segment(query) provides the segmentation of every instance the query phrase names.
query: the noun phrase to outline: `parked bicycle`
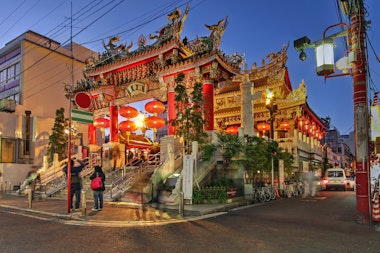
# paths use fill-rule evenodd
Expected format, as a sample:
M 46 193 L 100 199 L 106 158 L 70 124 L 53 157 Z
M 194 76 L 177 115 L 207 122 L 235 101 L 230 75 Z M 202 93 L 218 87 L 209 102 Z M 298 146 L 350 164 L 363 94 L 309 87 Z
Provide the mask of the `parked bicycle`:
M 296 193 L 295 188 L 293 182 L 287 181 L 285 181 L 285 185 L 284 194 L 283 192 L 284 197 L 291 198 L 294 196 L 296 196 Z
M 295 184 L 295 190 L 296 196 L 301 197 L 304 195 L 304 191 L 305 191 L 303 182 L 301 181 L 296 181 Z
M 275 187 L 269 184 L 267 186 L 263 187 L 265 192 L 266 192 L 266 201 L 275 200 L 276 198 L 276 192 Z
M 270 198 L 270 196 L 264 189 L 264 187 L 263 183 L 256 183 L 253 187 L 253 201 L 254 203 L 261 202 L 259 203 L 266 201 L 267 197 L 268 199 L 268 194 Z

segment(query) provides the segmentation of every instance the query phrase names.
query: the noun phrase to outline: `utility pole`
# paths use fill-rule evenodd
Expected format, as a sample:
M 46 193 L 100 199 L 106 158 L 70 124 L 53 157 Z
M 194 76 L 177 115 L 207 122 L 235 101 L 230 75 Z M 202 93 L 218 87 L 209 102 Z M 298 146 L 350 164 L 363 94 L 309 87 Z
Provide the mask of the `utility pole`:
M 68 152 L 67 157 L 68 155 L 67 174 L 67 194 L 68 192 L 67 201 L 67 212 L 70 213 L 71 207 L 74 203 L 71 203 L 71 171 L 72 167 L 71 162 L 71 151 L 72 145 L 71 147 L 72 127 L 71 112 L 72 108 L 73 90 L 72 90 L 74 83 L 74 57 L 73 53 L 72 32 L 72 1 L 71 4 L 71 18 L 70 37 L 70 41 L 72 66 L 71 71 L 72 83 L 70 87 L 69 94 L 69 109 L 68 138 Z
M 353 80 L 354 126 L 355 140 L 356 193 L 358 218 L 358 222 L 367 223 L 370 221 L 371 199 L 369 193 L 369 122 L 369 116 L 367 98 L 367 62 L 364 43 L 365 43 L 366 27 L 368 23 L 365 19 L 364 12 L 364 0 L 340 0 L 343 12 L 349 16 L 351 25 L 350 27 L 342 23 L 331 26 L 326 29 L 322 40 L 311 43 L 309 38 L 305 36 L 299 39 L 294 41 L 294 46 L 297 51 L 301 51 L 300 58 L 301 62 L 307 57 L 303 50 L 312 47 L 316 48 L 327 39 L 331 42 L 330 40 L 338 37 L 347 36 L 350 48 L 349 53 L 349 58 L 352 70 L 351 73 L 334 74 L 333 61 L 333 57 L 329 58 L 327 53 L 331 53 L 328 47 L 319 54 L 317 52 L 317 74 L 322 75 L 326 78 L 336 77 L 346 75 L 351 75 Z M 337 26 L 342 26 L 347 27 L 347 31 L 343 31 L 326 37 L 325 34 L 327 30 Z M 323 58 L 322 64 L 318 64 L 318 56 Z M 327 58 L 324 58 L 326 54 Z
M 367 71 L 366 66 L 367 62 L 364 45 L 366 33 L 366 24 L 364 14 L 364 5 L 363 0 L 351 1 L 350 8 L 350 13 L 347 14 L 350 16 L 351 24 L 349 38 L 352 44 L 352 52 L 354 53 L 355 59 L 352 63 L 353 93 L 354 105 L 354 122 L 355 144 L 356 154 L 355 158 L 356 164 L 356 187 L 357 209 L 359 216 L 357 221 L 366 223 L 370 221 L 370 212 L 369 179 L 369 119 L 367 99 Z

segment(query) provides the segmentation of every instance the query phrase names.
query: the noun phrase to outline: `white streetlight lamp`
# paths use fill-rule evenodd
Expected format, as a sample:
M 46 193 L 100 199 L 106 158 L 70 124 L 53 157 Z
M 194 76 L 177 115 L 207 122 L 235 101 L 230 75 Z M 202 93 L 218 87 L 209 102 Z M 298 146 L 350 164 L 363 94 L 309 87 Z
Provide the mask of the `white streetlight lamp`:
M 334 45 L 333 38 L 325 38 L 321 40 L 316 42 L 315 48 L 316 56 L 317 67 L 316 69 L 317 75 L 322 76 L 326 76 L 331 74 L 335 72 L 334 65 Z

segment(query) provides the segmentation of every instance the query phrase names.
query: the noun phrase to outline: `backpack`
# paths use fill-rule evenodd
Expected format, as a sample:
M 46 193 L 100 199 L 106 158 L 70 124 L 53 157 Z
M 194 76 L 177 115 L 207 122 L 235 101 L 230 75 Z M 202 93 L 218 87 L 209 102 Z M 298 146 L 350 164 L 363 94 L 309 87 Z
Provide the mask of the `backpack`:
M 103 188 L 103 184 L 102 177 L 99 176 L 97 172 L 97 175 L 91 182 L 90 186 L 92 190 L 99 190 L 99 189 Z

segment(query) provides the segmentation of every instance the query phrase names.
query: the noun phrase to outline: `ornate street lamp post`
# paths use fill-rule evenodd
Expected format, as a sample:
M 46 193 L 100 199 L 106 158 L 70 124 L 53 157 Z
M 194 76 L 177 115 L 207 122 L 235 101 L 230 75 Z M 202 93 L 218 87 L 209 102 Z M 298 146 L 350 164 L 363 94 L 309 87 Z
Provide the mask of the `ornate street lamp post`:
M 270 114 L 270 139 L 273 140 L 274 136 L 274 115 L 278 108 L 274 101 L 275 99 L 273 92 L 267 90 L 266 103 L 266 108 L 269 110 Z
M 274 115 L 277 110 L 277 106 L 274 102 L 275 98 L 273 92 L 272 92 L 268 89 L 267 88 L 266 95 L 266 108 L 269 110 L 270 114 L 270 141 L 273 141 L 274 135 Z M 272 188 L 274 185 L 274 164 L 273 155 L 275 155 L 271 153 L 271 182 Z

